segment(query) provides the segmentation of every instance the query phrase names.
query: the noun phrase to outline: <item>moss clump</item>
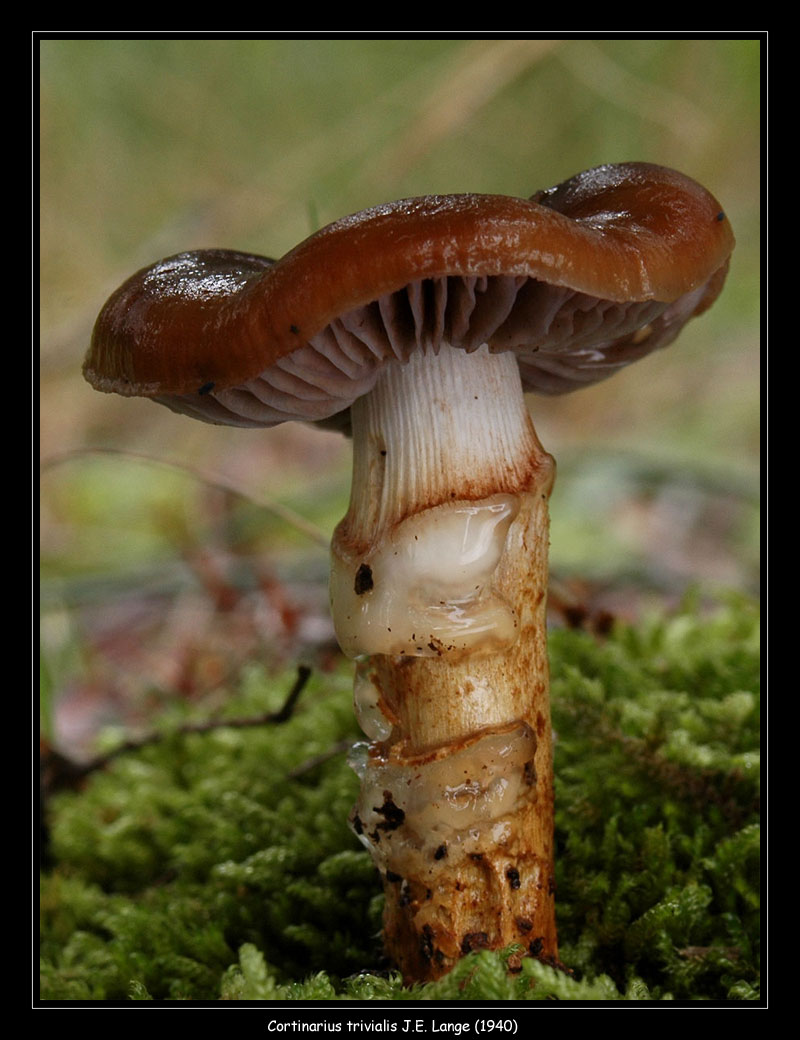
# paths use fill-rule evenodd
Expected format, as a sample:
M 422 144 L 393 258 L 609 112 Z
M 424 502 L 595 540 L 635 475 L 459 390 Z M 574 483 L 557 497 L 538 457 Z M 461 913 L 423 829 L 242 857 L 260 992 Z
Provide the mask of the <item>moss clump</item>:
M 61 794 L 48 805 L 51 865 L 41 879 L 41 999 L 46 1000 L 754 1000 L 759 998 L 758 610 L 751 604 L 737 601 L 704 618 L 688 608 L 675 616 L 617 629 L 602 642 L 581 631 L 555 631 L 551 638 L 553 714 L 556 743 L 558 913 L 562 960 L 571 974 L 516 956 L 507 971 L 511 951 L 470 954 L 449 977 L 427 986 L 405 989 L 394 974 L 385 974 L 379 947 L 381 892 L 371 861 L 345 825 L 358 782 L 346 764 L 344 745 L 358 738 L 350 704 L 349 672 L 312 678 L 293 717 L 281 725 L 167 736 L 162 742 L 121 757 L 77 793 Z M 231 697 L 232 714 L 274 709 L 291 683 L 252 672 Z

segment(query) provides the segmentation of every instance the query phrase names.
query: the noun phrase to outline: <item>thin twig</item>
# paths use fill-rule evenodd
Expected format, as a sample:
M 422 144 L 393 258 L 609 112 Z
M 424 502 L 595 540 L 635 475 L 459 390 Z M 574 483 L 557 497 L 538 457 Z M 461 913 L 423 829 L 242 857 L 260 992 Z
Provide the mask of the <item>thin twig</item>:
M 311 771 L 317 766 L 345 752 L 349 751 L 353 744 L 353 740 L 348 738 L 339 741 L 327 750 L 308 759 L 291 770 L 287 774 L 290 779 L 296 779 L 305 774 Z
M 227 719 L 213 718 L 201 722 L 187 723 L 168 733 L 154 732 L 137 739 L 128 739 L 110 751 L 98 756 L 83 764 L 75 763 L 49 748 L 42 753 L 40 766 L 42 793 L 44 798 L 59 789 L 74 787 L 88 775 L 103 768 L 120 755 L 162 742 L 169 737 L 206 733 L 224 728 L 239 729 L 286 723 L 292 716 L 298 700 L 311 674 L 311 669 L 305 665 L 298 665 L 296 679 L 280 709 L 275 712 L 266 712 L 259 715 Z

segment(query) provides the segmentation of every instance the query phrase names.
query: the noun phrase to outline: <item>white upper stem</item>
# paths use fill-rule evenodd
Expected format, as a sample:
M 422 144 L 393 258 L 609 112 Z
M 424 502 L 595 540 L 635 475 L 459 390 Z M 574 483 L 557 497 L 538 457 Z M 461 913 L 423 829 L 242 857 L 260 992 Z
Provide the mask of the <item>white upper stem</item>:
M 416 352 L 406 364 L 391 364 L 382 371 L 373 390 L 352 406 L 354 457 L 350 508 L 346 522 L 349 539 L 369 543 L 408 516 L 455 499 L 475 501 L 500 492 L 514 493 L 527 482 L 531 455 L 538 447 L 524 401 L 516 358 L 510 353 L 492 355 L 486 346 L 470 354 L 443 343 L 437 354 Z

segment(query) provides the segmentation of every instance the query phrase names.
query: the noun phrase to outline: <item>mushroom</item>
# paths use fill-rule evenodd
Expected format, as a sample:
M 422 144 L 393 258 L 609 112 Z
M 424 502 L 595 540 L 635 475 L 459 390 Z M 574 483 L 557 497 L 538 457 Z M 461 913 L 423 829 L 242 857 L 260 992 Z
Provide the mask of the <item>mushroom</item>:
M 108 300 L 97 321 L 83 373 L 98 390 L 150 397 L 173 410 L 212 423 L 264 428 L 289 420 L 314 421 L 346 431 L 354 442 L 350 508 L 333 535 L 330 592 L 335 629 L 343 651 L 355 661 L 355 711 L 367 739 L 351 756 L 362 788 L 350 822 L 378 866 L 385 890 L 384 940 L 387 953 L 408 981 L 439 978 L 470 950 L 518 945 L 551 963 L 558 958 L 554 900 L 552 763 L 545 617 L 549 500 L 555 465 L 537 439 L 523 395 L 528 391 L 557 395 L 592 383 L 675 339 L 685 322 L 709 307 L 722 289 L 734 240 L 722 207 L 702 186 L 677 172 L 645 163 L 600 166 L 529 198 L 468 194 L 404 199 L 341 219 L 309 237 L 279 261 L 222 249 L 176 255 L 137 273 Z

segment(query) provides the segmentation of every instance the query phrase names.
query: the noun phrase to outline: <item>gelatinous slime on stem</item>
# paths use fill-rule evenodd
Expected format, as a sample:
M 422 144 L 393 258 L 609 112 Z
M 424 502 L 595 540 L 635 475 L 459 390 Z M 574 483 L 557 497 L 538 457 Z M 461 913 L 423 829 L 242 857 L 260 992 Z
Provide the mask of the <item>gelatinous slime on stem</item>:
M 331 597 L 338 641 L 347 655 L 387 654 L 429 657 L 488 648 L 495 651 L 511 645 L 517 637 L 516 617 L 511 607 L 491 591 L 491 579 L 502 555 L 508 530 L 520 507 L 516 495 L 498 494 L 479 501 L 458 501 L 437 506 L 401 521 L 366 558 L 352 559 L 342 551 L 334 552 L 331 585 Z
M 451 860 L 505 844 L 513 833 L 510 821 L 523 805 L 536 799 L 536 778 L 533 766 L 537 737 L 525 722 L 517 722 L 473 735 L 458 746 L 449 745 L 424 754 L 408 756 L 373 745 L 369 752 L 363 744 L 351 763 L 362 778 L 361 794 L 351 816 L 351 824 L 383 873 L 388 870 L 402 876 L 427 861 L 432 865 L 446 855 Z

